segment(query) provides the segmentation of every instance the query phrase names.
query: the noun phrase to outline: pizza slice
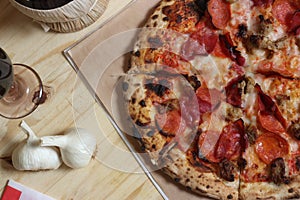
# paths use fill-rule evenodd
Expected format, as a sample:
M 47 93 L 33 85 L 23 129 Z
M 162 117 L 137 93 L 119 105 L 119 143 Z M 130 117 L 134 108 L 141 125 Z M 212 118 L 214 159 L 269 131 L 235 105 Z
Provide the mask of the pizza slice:
M 221 92 L 215 89 L 209 89 L 205 86 L 202 86 L 200 80 L 195 76 L 188 77 L 174 74 L 167 71 L 160 71 L 150 74 L 141 73 L 136 74 L 136 69 L 134 73 L 127 76 L 125 82 L 129 87 L 125 87 L 128 101 L 128 108 L 130 119 L 135 126 L 136 133 L 135 137 L 139 138 L 144 149 L 148 154 L 156 169 L 161 169 L 175 181 L 197 193 L 215 198 L 229 199 L 234 198 L 238 198 L 239 176 L 239 171 L 237 163 L 238 158 L 241 152 L 240 142 L 242 135 L 243 125 L 240 120 L 232 121 L 225 120 L 223 111 L 225 107 L 220 105 L 220 100 Z M 235 139 L 229 146 L 227 143 L 230 139 L 226 133 L 228 130 Z M 219 119 L 223 121 L 217 128 L 212 123 L 216 123 Z M 223 102 L 226 107 L 232 107 L 229 103 Z M 210 137 L 214 137 L 218 140 L 214 141 Z M 217 138 L 217 134 L 220 134 L 220 139 Z M 208 120 L 210 118 L 212 122 L 210 124 Z
M 299 198 L 299 151 L 299 142 L 294 136 L 297 131 L 296 125 L 287 121 L 287 113 L 282 114 L 281 110 L 286 110 L 278 106 L 275 99 L 265 93 L 260 86 L 256 84 L 253 96 L 255 101 L 246 108 L 247 116 L 249 124 L 246 125 L 245 132 L 247 144 L 244 152 L 242 156 L 240 168 L 241 169 L 240 184 L 240 197 L 245 199 L 266 198 L 280 199 L 287 198 Z M 287 86 L 287 82 L 280 82 L 281 93 L 278 89 L 268 86 L 267 88 L 272 94 L 285 95 L 290 91 L 284 88 Z M 282 104 L 288 104 L 287 100 L 281 99 Z M 275 81 L 266 78 L 264 82 Z M 292 109 L 288 111 L 294 112 L 297 113 L 299 112 Z

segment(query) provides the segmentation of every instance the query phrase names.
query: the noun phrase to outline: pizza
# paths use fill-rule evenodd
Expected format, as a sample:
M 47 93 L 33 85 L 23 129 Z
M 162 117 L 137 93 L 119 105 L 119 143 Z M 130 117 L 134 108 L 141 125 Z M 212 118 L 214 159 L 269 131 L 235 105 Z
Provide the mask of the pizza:
M 134 134 L 154 166 L 169 175 L 174 183 L 182 185 L 196 193 L 217 199 L 283 199 L 300 198 L 300 0 L 162 0 L 153 11 L 138 35 L 132 51 L 130 65 L 123 82 L 123 91 L 130 122 L 133 124 Z

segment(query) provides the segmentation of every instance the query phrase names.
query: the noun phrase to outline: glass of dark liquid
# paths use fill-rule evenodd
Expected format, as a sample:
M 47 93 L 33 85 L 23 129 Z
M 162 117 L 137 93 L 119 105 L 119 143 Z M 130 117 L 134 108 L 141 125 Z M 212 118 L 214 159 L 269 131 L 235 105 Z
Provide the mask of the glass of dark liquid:
M 37 108 L 41 101 L 43 96 L 43 87 L 42 82 L 37 72 L 28 66 L 23 64 L 13 64 L 8 56 L 4 50 L 0 48 L 0 116 L 10 119 L 17 119 L 22 118 L 30 114 Z
M 34 8 L 32 9 L 47 10 L 57 8 L 62 6 L 74 0 L 17 0 L 15 1 L 27 7 Z

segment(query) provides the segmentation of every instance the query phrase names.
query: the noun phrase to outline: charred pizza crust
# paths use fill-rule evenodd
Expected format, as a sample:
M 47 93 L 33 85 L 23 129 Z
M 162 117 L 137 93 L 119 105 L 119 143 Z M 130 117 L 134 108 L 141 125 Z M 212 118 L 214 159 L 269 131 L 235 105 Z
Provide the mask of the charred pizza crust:
M 246 0 L 236 1 L 214 0 L 163 0 L 156 8 L 139 34 L 132 53 L 130 68 L 124 81 L 124 94 L 128 107 L 129 116 L 142 147 L 148 154 L 153 164 L 170 176 L 173 180 L 202 195 L 218 199 L 278 199 L 299 198 L 300 143 L 299 86 L 300 69 L 299 64 L 300 2 L 287 0 Z M 269 152 L 261 152 L 259 145 L 265 145 L 265 136 L 273 137 L 279 152 L 275 158 L 269 156 Z M 282 18 L 284 14 L 280 14 L 280 8 L 288 12 L 293 11 L 287 24 Z M 206 140 L 210 141 L 214 154 L 202 150 Z M 217 139 L 212 139 L 206 135 L 216 135 Z M 264 159 L 264 153 L 269 157 Z
M 179 149 L 171 151 L 171 157 L 177 158 L 171 162 L 168 162 L 162 170 L 167 174 L 174 179 L 174 181 L 179 183 L 190 189 L 195 192 L 215 199 L 238 199 L 239 194 L 238 193 L 239 184 L 239 180 L 231 182 L 226 181 L 218 176 L 218 172 L 215 171 L 213 172 L 203 169 L 200 170 L 196 168 L 191 163 L 185 154 L 183 154 Z M 172 154 L 177 154 L 179 155 L 172 156 Z
M 148 80 L 153 81 L 157 76 L 146 74 L 132 70 L 123 82 L 130 87 L 127 88 L 125 96 L 128 102 L 128 108 L 131 119 L 135 125 L 136 134 L 135 135 L 141 143 L 144 150 L 148 153 L 152 163 L 159 169 L 163 170 L 167 174 L 176 182 L 180 183 L 188 189 L 200 194 L 217 199 L 237 199 L 239 183 L 238 176 L 238 167 L 230 162 L 226 163 L 221 163 L 219 168 L 209 167 L 204 164 L 199 163 L 194 157 L 195 152 L 186 153 L 191 146 L 195 146 L 195 137 L 197 137 L 198 125 L 200 123 L 195 120 L 195 127 L 194 131 L 191 127 L 185 129 L 181 136 L 184 137 L 184 141 L 179 141 L 169 133 L 163 132 L 163 128 L 158 127 L 155 117 L 157 111 L 152 101 L 163 92 L 163 98 L 168 99 L 167 104 L 167 109 L 176 109 L 179 107 L 178 99 L 182 94 L 178 85 L 176 94 L 167 88 L 165 89 L 160 88 L 156 90 L 154 86 L 150 88 Z M 187 90 L 193 91 L 193 87 L 181 77 L 173 77 L 168 81 L 175 83 L 181 82 L 185 87 L 184 95 Z M 224 176 L 230 177 L 228 181 L 224 180 Z M 197 167 L 191 163 L 198 162 Z M 228 175 L 219 175 L 223 172 Z M 135 83 L 138 79 L 140 83 Z M 165 101 L 162 105 L 166 105 Z M 231 169 L 230 172 L 226 170 Z
M 300 198 L 299 191 L 300 191 L 299 184 L 299 176 L 297 176 L 288 184 L 284 184 L 279 187 L 279 186 L 271 182 L 254 182 L 250 183 L 242 182 L 240 186 L 239 195 L 240 199 L 247 199 L 251 200 L 258 199 L 298 199 Z

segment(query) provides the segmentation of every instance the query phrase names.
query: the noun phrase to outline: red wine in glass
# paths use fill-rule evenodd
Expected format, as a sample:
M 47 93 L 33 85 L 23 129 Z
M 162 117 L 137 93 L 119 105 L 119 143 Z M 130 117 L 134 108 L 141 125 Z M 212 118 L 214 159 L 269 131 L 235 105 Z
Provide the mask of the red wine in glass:
M 0 98 L 4 98 L 3 97 L 7 92 L 11 86 L 13 81 L 13 70 L 11 62 L 9 58 L 2 52 L 4 51 L 0 51 L 0 57 L 1 61 L 0 66 Z
M 57 8 L 62 6 L 74 0 L 14 0 L 17 2 L 27 7 L 35 9 L 46 10 Z
M 13 64 L 8 56 L 4 50 L 0 48 L 0 116 L 10 119 L 17 119 L 22 118 L 28 115 L 34 111 L 38 106 L 41 102 L 43 95 L 43 87 L 42 82 L 37 72 L 28 66 L 23 64 Z

